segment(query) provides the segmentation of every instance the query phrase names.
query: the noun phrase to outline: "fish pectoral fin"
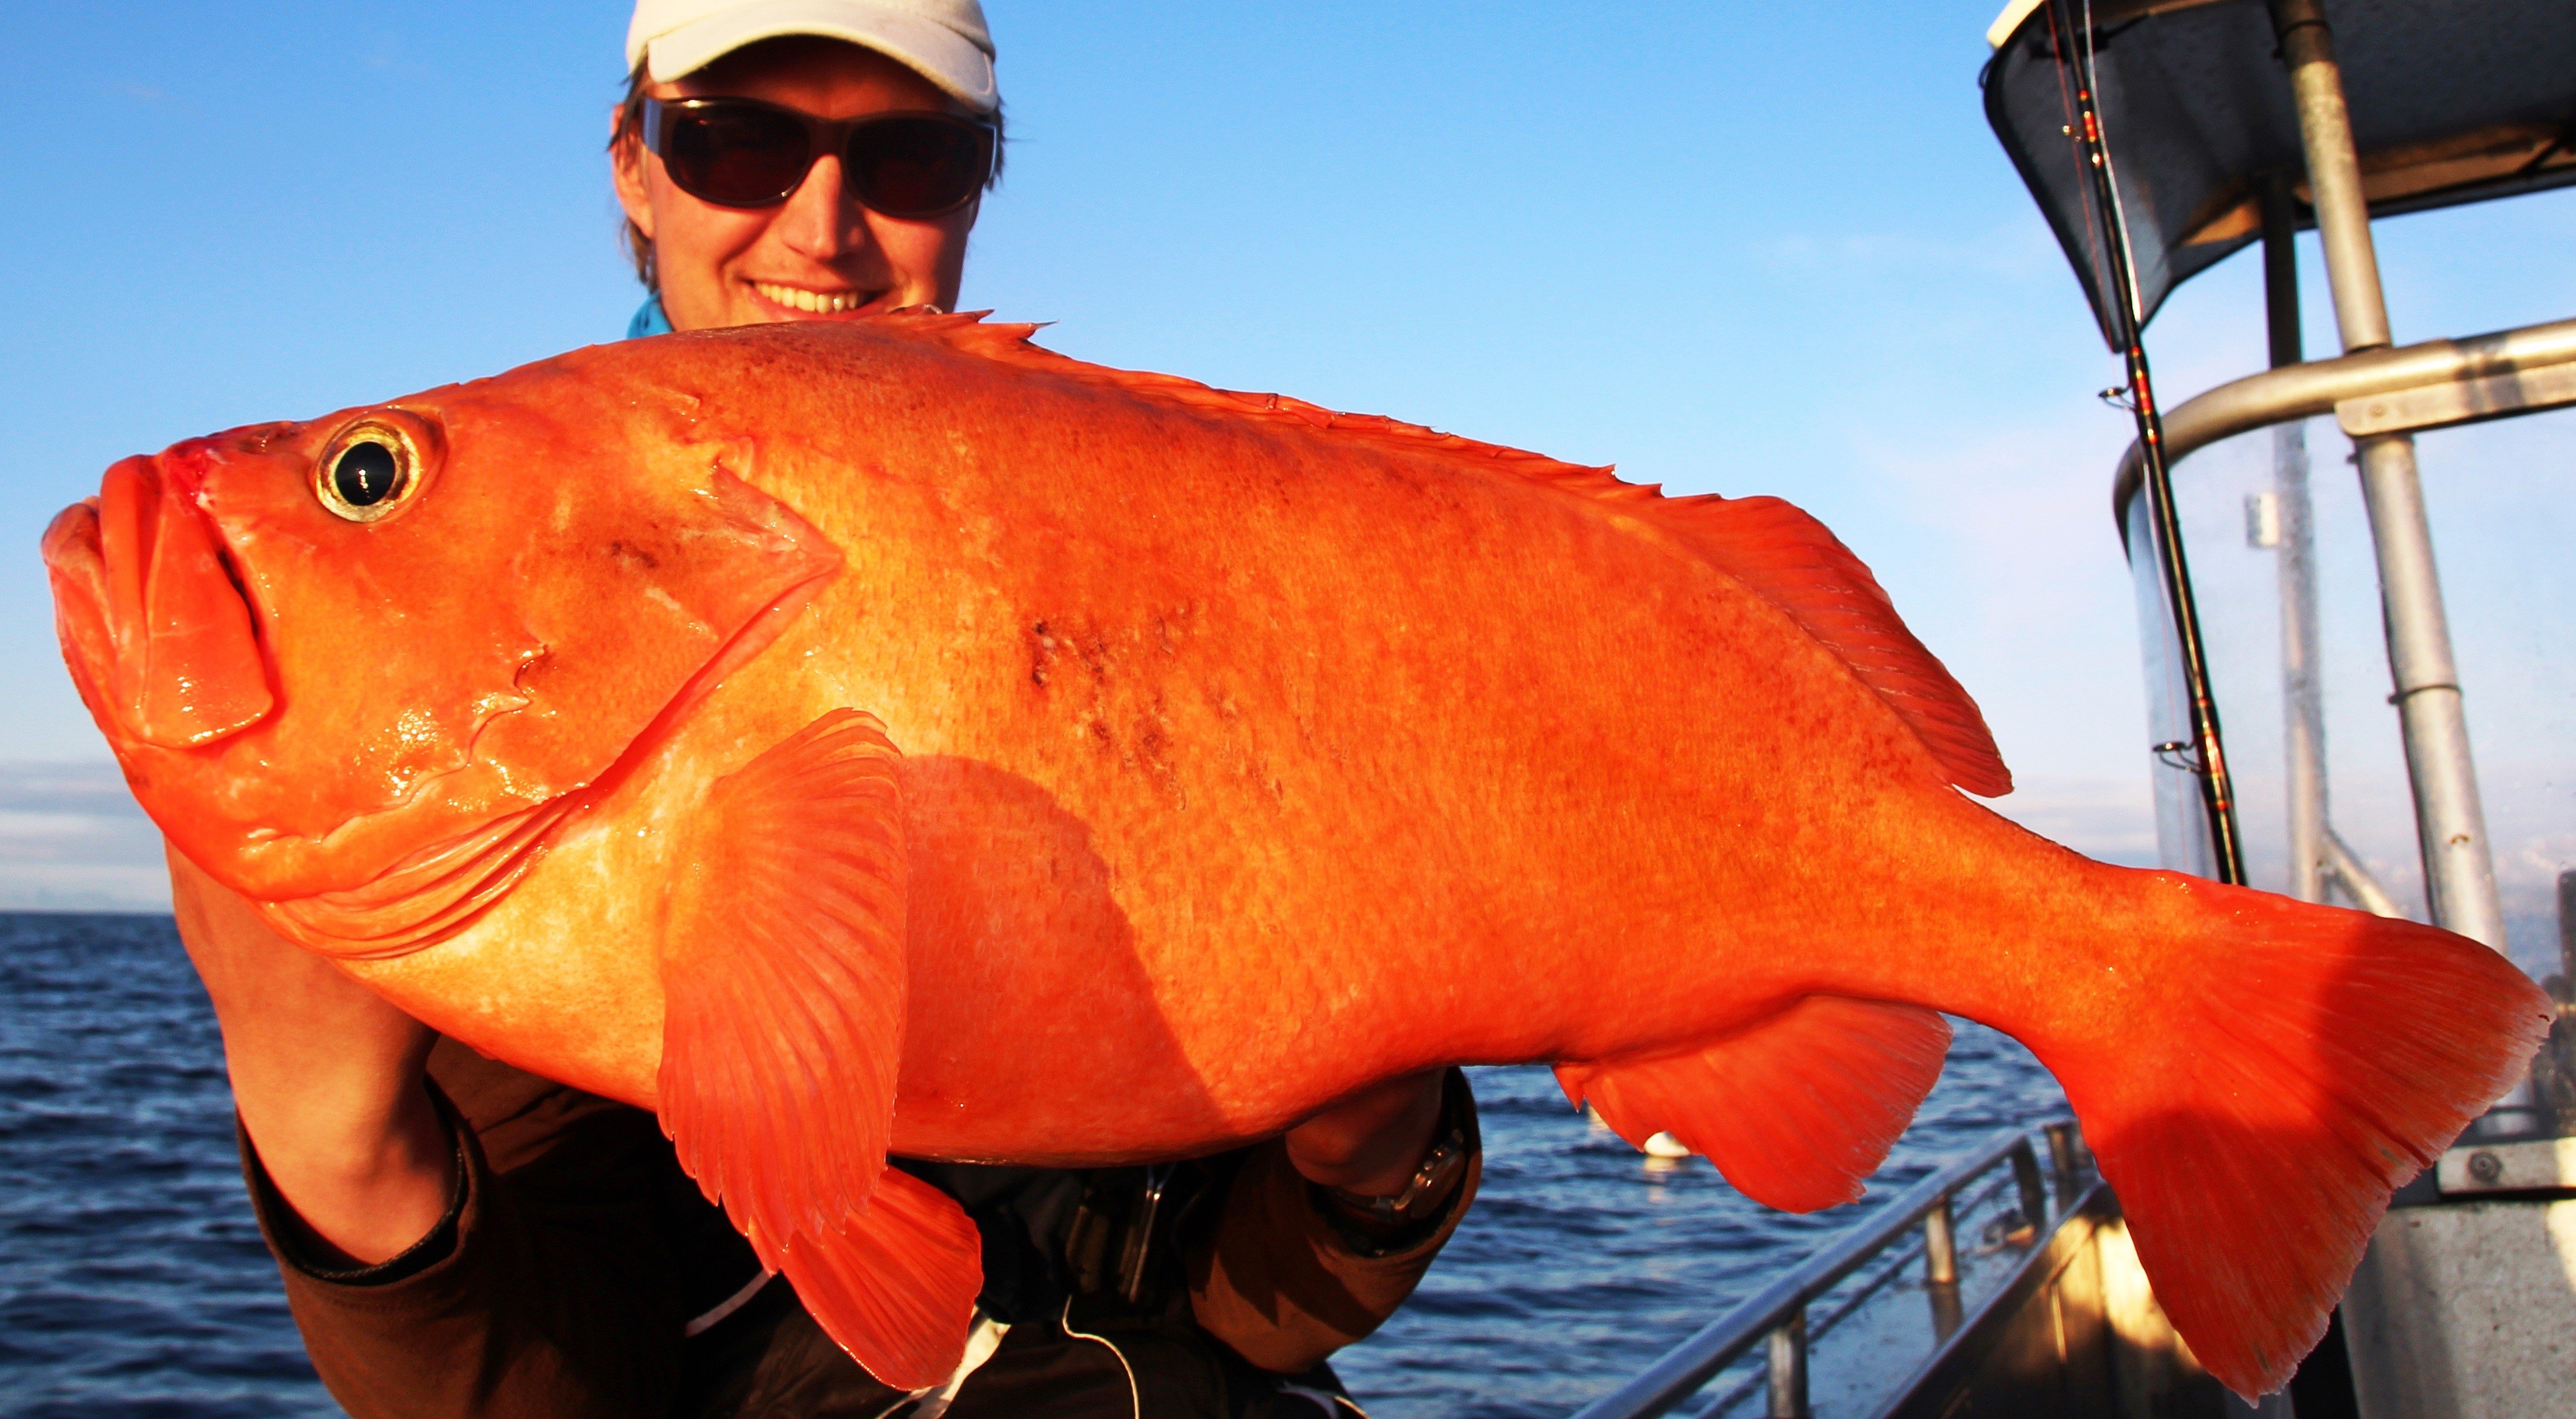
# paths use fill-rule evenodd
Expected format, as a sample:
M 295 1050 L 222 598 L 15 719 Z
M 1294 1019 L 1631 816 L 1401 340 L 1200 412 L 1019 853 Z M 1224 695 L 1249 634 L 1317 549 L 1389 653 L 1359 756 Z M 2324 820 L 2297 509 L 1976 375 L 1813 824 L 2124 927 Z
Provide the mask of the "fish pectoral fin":
M 1692 1052 L 1557 1064 L 1559 1084 L 1577 1107 L 1588 1101 L 1609 1126 L 1637 1147 L 1663 1131 L 1710 1160 L 1735 1187 L 1760 1203 L 1787 1211 L 1807 1212 L 1856 1200 L 1939 1076 L 1950 1038 L 1949 1024 L 1936 1012 L 1910 1005 L 1817 995 Z
M 808 1311 L 836 1342 L 875 1377 L 897 1389 L 919 1389 L 949 1379 L 962 1359 L 980 1284 L 981 1234 L 953 1198 L 912 1176 L 888 1167 L 879 1177 L 867 1207 L 827 1234 L 792 1238 L 779 1262 Z
M 906 1013 L 906 845 L 897 751 L 875 718 L 847 709 L 829 712 L 714 784 L 685 830 L 666 910 L 661 962 L 666 1032 L 658 1079 L 661 1122 L 683 1165 L 772 1268 L 814 1277 L 837 1300 L 808 1304 L 825 1330 L 881 1379 L 906 1386 L 928 1357 L 962 1352 L 981 1278 L 974 1229 L 950 1200 L 885 1168 Z

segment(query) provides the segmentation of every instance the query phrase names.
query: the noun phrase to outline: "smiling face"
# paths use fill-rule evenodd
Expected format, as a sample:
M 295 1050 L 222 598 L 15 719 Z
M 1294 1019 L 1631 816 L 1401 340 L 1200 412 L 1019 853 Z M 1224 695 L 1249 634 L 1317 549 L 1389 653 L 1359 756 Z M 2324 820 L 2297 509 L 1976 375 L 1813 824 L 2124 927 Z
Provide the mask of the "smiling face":
M 677 331 L 795 320 L 857 318 L 861 313 L 914 305 L 955 306 L 976 202 L 929 221 L 896 219 L 862 207 L 844 183 L 838 155 L 822 155 L 783 204 L 751 209 L 720 207 L 682 192 L 638 138 L 615 148 L 615 184 L 623 209 L 652 245 L 664 312 Z M 883 56 L 842 42 L 799 37 L 752 45 L 676 82 L 651 85 L 653 98 L 749 97 L 829 120 L 883 112 L 937 110 L 973 116 L 971 111 L 911 69 Z

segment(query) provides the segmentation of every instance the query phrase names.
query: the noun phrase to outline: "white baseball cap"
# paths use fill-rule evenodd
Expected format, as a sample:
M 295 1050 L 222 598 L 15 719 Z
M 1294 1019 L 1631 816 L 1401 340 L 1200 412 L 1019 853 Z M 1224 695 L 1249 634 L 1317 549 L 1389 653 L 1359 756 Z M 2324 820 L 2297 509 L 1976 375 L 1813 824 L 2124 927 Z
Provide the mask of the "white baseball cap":
M 885 55 L 909 67 L 976 111 L 990 113 L 1000 104 L 993 64 L 995 50 L 979 0 L 637 0 L 625 47 L 629 69 L 649 64 L 649 78 L 664 82 L 682 77 L 747 44 L 784 35 L 813 35 L 846 41 Z

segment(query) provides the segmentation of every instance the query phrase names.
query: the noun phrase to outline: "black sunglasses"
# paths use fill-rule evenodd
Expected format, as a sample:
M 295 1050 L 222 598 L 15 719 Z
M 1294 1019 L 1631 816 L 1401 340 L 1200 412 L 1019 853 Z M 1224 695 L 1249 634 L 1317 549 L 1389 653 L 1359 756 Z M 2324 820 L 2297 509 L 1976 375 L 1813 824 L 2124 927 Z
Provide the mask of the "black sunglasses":
M 647 148 L 661 159 L 673 183 L 686 193 L 715 205 L 740 208 L 770 207 L 785 201 L 801 184 L 814 162 L 826 152 L 841 157 L 844 183 L 863 206 L 889 217 L 920 220 L 948 214 L 971 201 L 992 175 L 997 133 L 991 124 L 943 112 L 913 111 L 878 113 L 831 121 L 753 99 L 725 97 L 644 101 L 644 133 Z

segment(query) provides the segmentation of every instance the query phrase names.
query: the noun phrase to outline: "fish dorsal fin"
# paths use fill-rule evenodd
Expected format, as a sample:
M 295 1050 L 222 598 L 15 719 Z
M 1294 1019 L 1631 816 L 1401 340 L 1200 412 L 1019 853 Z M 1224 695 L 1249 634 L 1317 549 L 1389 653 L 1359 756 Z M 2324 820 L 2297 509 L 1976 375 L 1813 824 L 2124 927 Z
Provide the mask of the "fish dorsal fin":
M 1587 499 L 1618 504 L 1621 512 L 1658 526 L 1781 610 L 1804 631 L 1839 657 L 1924 743 L 1952 784 L 1989 798 L 2011 792 L 2011 777 L 1975 702 L 1910 631 L 1866 566 L 1817 520 L 1779 498 L 1664 497 L 1656 486 L 1624 482 L 1609 469 L 1572 464 L 1526 451 L 1475 441 L 1381 416 L 1340 413 L 1285 396 L 1224 391 L 1177 376 L 1113 369 L 1072 359 L 1030 343 L 1036 324 L 984 323 L 982 311 L 949 315 L 898 315 L 887 319 L 965 353 L 1134 393 L 1205 413 L 1291 421 L 1339 439 L 1398 453 L 1447 457 L 1483 473 L 1517 475 Z
M 898 1388 L 915 1388 L 949 1374 L 963 1349 L 981 1282 L 978 1233 L 953 1200 L 886 1168 L 906 1008 L 906 847 L 896 750 L 872 716 L 835 709 L 712 785 L 680 844 L 662 951 L 666 1035 L 659 1076 L 660 1115 L 683 1166 L 744 1234 L 767 1267 L 789 1272 L 821 1327 L 872 1373 Z
M 1750 1027 L 1693 1051 L 1647 1058 L 1559 1064 L 1555 1072 L 1571 1103 L 1590 1103 L 1609 1126 L 1641 1149 L 1655 1133 L 1668 1132 L 1713 1163 L 1739 1191 L 1768 1206 L 1801 1213 L 1856 1200 L 1939 1076 L 1951 1036 L 1946 1020 L 1921 1006 L 1813 995 Z
M 1655 499 L 1662 521 L 1706 556 L 1776 606 L 1839 658 L 1922 739 L 1953 785 L 1990 798 L 2012 792 L 2011 776 L 1974 701 L 1941 664 L 1911 633 L 1866 565 L 1810 514 L 1776 497 Z

